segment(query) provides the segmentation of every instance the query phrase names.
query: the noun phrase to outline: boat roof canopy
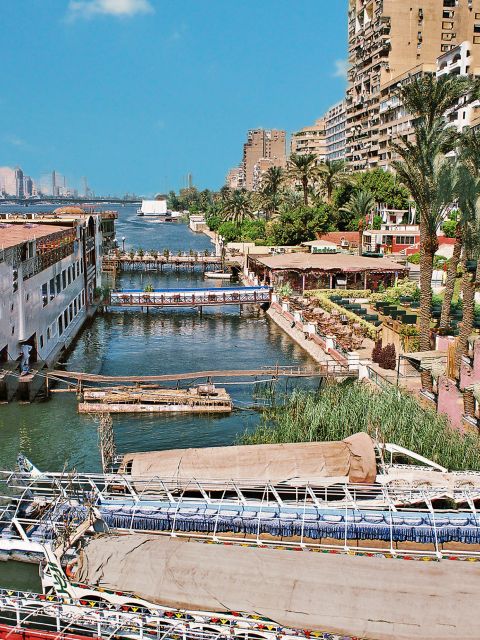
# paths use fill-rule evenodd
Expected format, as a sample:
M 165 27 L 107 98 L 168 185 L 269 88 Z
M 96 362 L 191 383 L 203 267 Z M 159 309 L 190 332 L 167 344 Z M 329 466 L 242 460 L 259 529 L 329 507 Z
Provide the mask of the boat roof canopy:
M 254 479 L 260 484 L 266 483 L 296 485 L 315 481 L 324 477 L 345 478 L 354 483 L 374 483 L 376 476 L 376 463 L 374 442 L 368 434 L 361 432 L 353 435 L 339 442 L 319 442 L 219 447 L 205 449 L 197 448 L 140 453 L 131 453 L 124 456 L 120 471 L 127 471 L 135 478 L 158 476 L 164 479 L 174 480 L 182 484 L 193 479 L 199 481 L 219 480 L 250 481 Z

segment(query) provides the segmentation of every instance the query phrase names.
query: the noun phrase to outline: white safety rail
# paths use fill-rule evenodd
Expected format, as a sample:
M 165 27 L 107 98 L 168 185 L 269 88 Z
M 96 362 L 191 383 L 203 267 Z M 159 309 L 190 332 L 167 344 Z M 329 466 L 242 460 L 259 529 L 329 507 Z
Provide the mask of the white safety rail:
M 15 540 L 47 541 L 64 537 L 86 520 L 108 520 L 107 515 L 116 509 L 124 513 L 122 523 L 110 526 L 110 530 L 147 531 L 152 534 L 180 536 L 220 542 L 243 543 L 290 548 L 380 552 L 395 555 L 429 555 L 441 558 L 453 554 L 471 557 L 479 556 L 477 539 L 480 535 L 480 515 L 477 510 L 480 499 L 480 488 L 465 487 L 460 475 L 458 487 L 415 486 L 397 482 L 392 486 L 377 484 L 354 484 L 326 479 L 324 484 L 291 486 L 215 480 L 202 482 L 192 479 L 181 484 L 177 481 L 155 477 L 137 479 L 121 474 L 68 474 L 52 473 L 38 476 L 16 473 L 4 473 L 3 480 L 9 495 L 0 496 L 0 504 L 8 504 L 0 515 L 0 545 L 10 543 L 13 549 Z M 167 523 L 161 528 L 153 530 L 140 524 L 147 510 L 147 516 L 157 513 Z M 415 530 L 413 538 L 426 543 L 403 548 L 398 536 L 405 528 Z M 208 530 L 182 526 L 193 514 L 199 519 L 208 517 Z M 320 520 L 325 532 L 332 523 L 336 526 L 335 540 L 325 534 L 312 534 Z M 237 532 L 227 525 L 232 514 L 237 516 Z M 270 520 L 277 526 L 277 534 L 267 535 Z M 457 522 L 461 530 L 461 538 L 455 538 Z M 366 533 L 353 536 L 352 527 Z M 380 531 L 383 535 L 373 539 L 372 531 Z M 284 527 L 293 520 L 296 528 Z M 11 491 L 20 496 L 12 501 Z M 451 540 L 444 537 L 453 531 Z M 445 500 L 451 505 L 447 510 Z
M 271 287 L 259 286 L 257 287 L 243 287 L 183 289 L 155 290 L 148 292 L 137 290 L 126 290 L 112 291 L 110 295 L 109 306 L 129 306 L 188 307 L 239 304 L 262 304 L 271 302 Z

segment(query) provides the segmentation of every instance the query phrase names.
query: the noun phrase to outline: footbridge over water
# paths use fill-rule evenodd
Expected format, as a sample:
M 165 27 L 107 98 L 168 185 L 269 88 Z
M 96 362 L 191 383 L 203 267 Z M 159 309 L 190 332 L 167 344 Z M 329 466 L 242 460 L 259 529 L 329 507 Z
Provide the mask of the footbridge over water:
M 266 286 L 253 286 L 251 287 L 227 287 L 223 288 L 217 287 L 208 288 L 156 289 L 148 291 L 125 289 L 112 291 L 109 296 L 107 307 L 129 308 L 134 307 L 160 307 L 198 307 L 209 306 L 270 304 L 272 293 L 271 288 Z

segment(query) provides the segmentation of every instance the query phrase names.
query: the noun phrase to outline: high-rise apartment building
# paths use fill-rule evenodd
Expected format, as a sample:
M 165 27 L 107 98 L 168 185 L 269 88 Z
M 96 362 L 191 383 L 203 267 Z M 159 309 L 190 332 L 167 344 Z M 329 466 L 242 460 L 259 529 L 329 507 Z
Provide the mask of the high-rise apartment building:
M 326 160 L 345 160 L 346 126 L 347 117 L 346 106 L 346 101 L 343 100 L 336 104 L 329 109 L 324 116 L 325 128 Z
M 283 130 L 275 130 L 255 129 L 249 130 L 247 142 L 244 145 L 242 166 L 244 177 L 244 187 L 249 190 L 253 190 L 255 186 L 259 184 L 258 174 L 257 177 L 255 167 L 260 160 L 265 159 L 271 161 L 268 166 L 275 166 L 286 167 L 286 132 Z
M 16 187 L 15 194 L 17 198 L 24 198 L 24 174 L 21 168 L 17 167 L 15 169 L 15 179 Z
M 319 162 L 323 162 L 326 158 L 327 153 L 326 130 L 326 123 L 325 118 L 319 118 L 314 125 L 305 127 L 293 134 L 291 140 L 291 153 L 301 155 L 314 154 L 317 158 Z
M 349 84 L 347 92 L 347 124 L 346 157 L 351 170 L 365 170 L 379 165 L 380 142 L 379 138 L 381 93 L 389 86 L 419 67 L 431 65 L 433 69 L 439 56 L 465 41 L 472 42 L 470 73 L 476 73 L 475 68 L 480 62 L 480 0 L 349 0 L 348 36 L 349 42 Z

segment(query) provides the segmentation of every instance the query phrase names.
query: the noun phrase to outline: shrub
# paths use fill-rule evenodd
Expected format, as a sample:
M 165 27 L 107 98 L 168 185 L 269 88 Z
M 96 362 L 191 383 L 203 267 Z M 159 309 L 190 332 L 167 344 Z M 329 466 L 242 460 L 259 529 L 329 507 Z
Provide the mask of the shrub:
M 293 292 L 292 286 L 288 282 L 286 283 L 281 285 L 276 288 L 276 292 L 283 298 L 286 298 L 291 296 Z
M 380 367 L 386 370 L 395 370 L 396 366 L 396 352 L 394 344 L 388 344 L 381 349 L 379 356 L 378 363 Z
M 372 353 L 372 361 L 375 363 L 379 363 L 382 350 L 382 340 L 380 339 L 375 342 L 374 350 L 373 348 Z
M 415 253 L 408 256 L 407 261 L 412 264 L 419 264 L 420 260 L 420 253 Z

